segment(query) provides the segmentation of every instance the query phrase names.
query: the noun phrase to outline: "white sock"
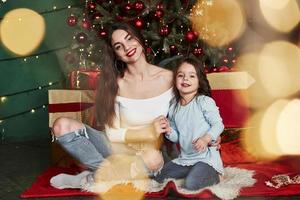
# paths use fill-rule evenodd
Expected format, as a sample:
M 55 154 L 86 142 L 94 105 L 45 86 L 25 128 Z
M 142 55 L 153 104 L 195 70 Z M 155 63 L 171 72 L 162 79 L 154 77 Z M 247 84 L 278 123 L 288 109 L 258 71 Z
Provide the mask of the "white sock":
M 76 175 L 74 175 L 66 174 L 62 173 L 51 178 L 50 181 L 51 186 L 52 186 L 59 189 L 72 188 L 76 188 L 81 189 L 82 187 L 82 180 L 84 177 L 85 179 L 88 174 L 93 173 L 90 171 L 84 171 Z

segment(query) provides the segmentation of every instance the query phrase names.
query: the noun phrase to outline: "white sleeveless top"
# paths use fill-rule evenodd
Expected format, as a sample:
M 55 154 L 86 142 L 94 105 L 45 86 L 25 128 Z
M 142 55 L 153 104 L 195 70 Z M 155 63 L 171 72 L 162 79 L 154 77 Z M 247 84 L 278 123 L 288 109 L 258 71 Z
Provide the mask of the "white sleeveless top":
M 114 128 L 106 126 L 106 133 L 109 139 L 113 143 L 125 143 L 125 134 L 128 129 L 136 129 L 152 124 L 154 119 L 160 115 L 166 116 L 169 108 L 170 102 L 173 96 L 172 88 L 168 89 L 168 90 L 157 96 L 145 99 L 135 99 L 118 96 L 116 98 L 115 105 L 116 117 L 114 121 Z

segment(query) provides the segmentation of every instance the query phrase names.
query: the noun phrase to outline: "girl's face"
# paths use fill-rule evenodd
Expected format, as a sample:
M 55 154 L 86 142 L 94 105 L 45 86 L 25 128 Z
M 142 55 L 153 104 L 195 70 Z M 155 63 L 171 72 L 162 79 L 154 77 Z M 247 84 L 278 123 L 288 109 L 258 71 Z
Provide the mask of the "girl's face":
M 199 87 L 199 80 L 196 73 L 194 66 L 188 63 L 185 62 L 181 64 L 181 65 L 178 69 L 176 76 L 176 87 L 181 95 L 194 93 L 196 94 Z
M 132 35 L 124 30 L 118 29 L 113 32 L 112 37 L 112 42 L 111 40 L 112 47 L 118 58 L 119 59 L 124 62 L 128 64 L 136 62 L 141 56 L 143 54 L 143 50 L 142 46 L 136 38 Z

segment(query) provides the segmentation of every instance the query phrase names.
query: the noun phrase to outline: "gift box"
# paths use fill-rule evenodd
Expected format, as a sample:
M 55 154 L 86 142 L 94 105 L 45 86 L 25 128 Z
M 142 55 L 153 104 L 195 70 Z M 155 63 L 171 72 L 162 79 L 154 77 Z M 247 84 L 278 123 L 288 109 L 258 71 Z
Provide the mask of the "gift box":
M 49 112 L 49 127 L 52 127 L 55 120 L 60 117 L 68 117 L 76 120 L 81 121 L 92 126 L 93 126 L 94 122 L 94 91 L 90 90 L 48 90 L 49 100 L 49 104 L 48 108 Z M 51 143 L 51 160 L 52 164 L 58 166 L 69 167 L 75 164 L 80 165 L 78 161 L 73 158 L 57 143 Z
M 69 85 L 69 89 L 73 89 L 90 90 L 94 90 L 97 88 L 98 80 L 99 76 L 101 72 L 100 69 L 96 68 L 98 69 L 81 69 L 74 71 L 71 72 L 68 76 Z
M 250 115 L 249 102 L 247 96 L 247 89 L 256 81 L 246 72 L 228 71 L 230 72 L 220 72 L 207 74 L 208 79 L 212 90 L 212 96 L 216 103 L 219 108 L 221 117 L 226 128 L 240 128 L 244 127 Z
M 51 127 L 56 119 L 60 117 L 65 117 L 72 118 L 90 125 L 93 125 L 94 121 L 94 106 L 93 108 L 94 100 L 94 91 L 90 90 L 49 90 L 48 94 L 49 98 L 49 127 Z

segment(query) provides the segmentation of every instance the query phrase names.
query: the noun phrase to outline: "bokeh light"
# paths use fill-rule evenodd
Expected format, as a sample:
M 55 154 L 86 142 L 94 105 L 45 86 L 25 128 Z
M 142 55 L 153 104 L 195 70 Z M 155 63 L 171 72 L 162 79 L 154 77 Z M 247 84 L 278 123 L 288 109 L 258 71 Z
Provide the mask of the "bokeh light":
M 239 3 L 235 0 L 221 0 L 207 1 L 199 0 L 193 7 L 191 11 L 190 18 L 192 22 L 194 31 L 198 32 L 200 38 L 207 42 L 208 44 L 216 47 L 220 47 L 226 45 L 236 39 L 241 35 L 245 29 L 245 15 Z
M 288 32 L 292 30 L 299 23 L 300 19 L 300 14 L 299 7 L 296 0 L 260 0 L 260 8 L 263 15 L 267 22 L 275 29 L 282 32 Z
M 101 167 L 96 171 L 95 176 L 95 184 L 93 190 L 95 192 L 104 200 L 113 200 L 117 199 L 124 200 L 138 200 L 143 199 L 144 193 L 148 190 L 149 182 L 148 173 L 145 168 L 144 163 L 140 157 L 133 155 L 119 154 L 115 154 L 105 159 L 101 165 Z
M 254 53 L 250 53 L 242 55 L 238 58 L 236 63 L 234 67 L 239 71 L 243 71 L 249 73 L 249 74 L 255 81 L 248 89 L 248 102 L 250 107 L 253 108 L 260 108 L 265 106 L 273 99 L 268 94 L 263 86 L 263 80 L 260 78 L 258 70 L 258 66 L 259 54 L 258 52 L 252 52 Z
M 299 143 L 300 139 L 300 128 L 299 124 L 300 114 L 300 101 L 299 99 L 295 99 L 290 101 L 289 101 L 283 109 L 280 115 L 279 116 L 277 127 L 277 140 L 279 144 L 279 146 L 281 150 L 284 154 L 295 155 L 300 155 L 300 147 Z
M 300 133 L 299 121 L 300 115 L 300 100 L 298 99 L 290 100 L 284 99 L 277 100 L 265 109 L 255 113 L 250 119 L 247 124 L 248 129 L 245 129 L 243 136 L 243 143 L 247 151 L 257 158 L 262 159 L 274 159 L 280 156 L 287 155 L 300 155 L 300 145 L 299 147 Z
M 44 37 L 45 31 L 45 22 L 43 17 L 36 12 L 32 10 L 24 8 L 19 8 L 10 11 L 5 15 L 1 23 L 0 30 L 0 36 L 3 43 L 5 47 L 14 53 L 18 55 L 23 55 L 21 56 L 27 55 L 34 51 L 39 46 L 42 41 Z
M 259 59 L 259 75 L 262 82 L 263 86 L 272 98 L 281 98 L 286 97 L 295 93 L 300 90 L 300 49 L 296 45 L 283 41 L 276 41 L 265 45 L 261 52 Z

